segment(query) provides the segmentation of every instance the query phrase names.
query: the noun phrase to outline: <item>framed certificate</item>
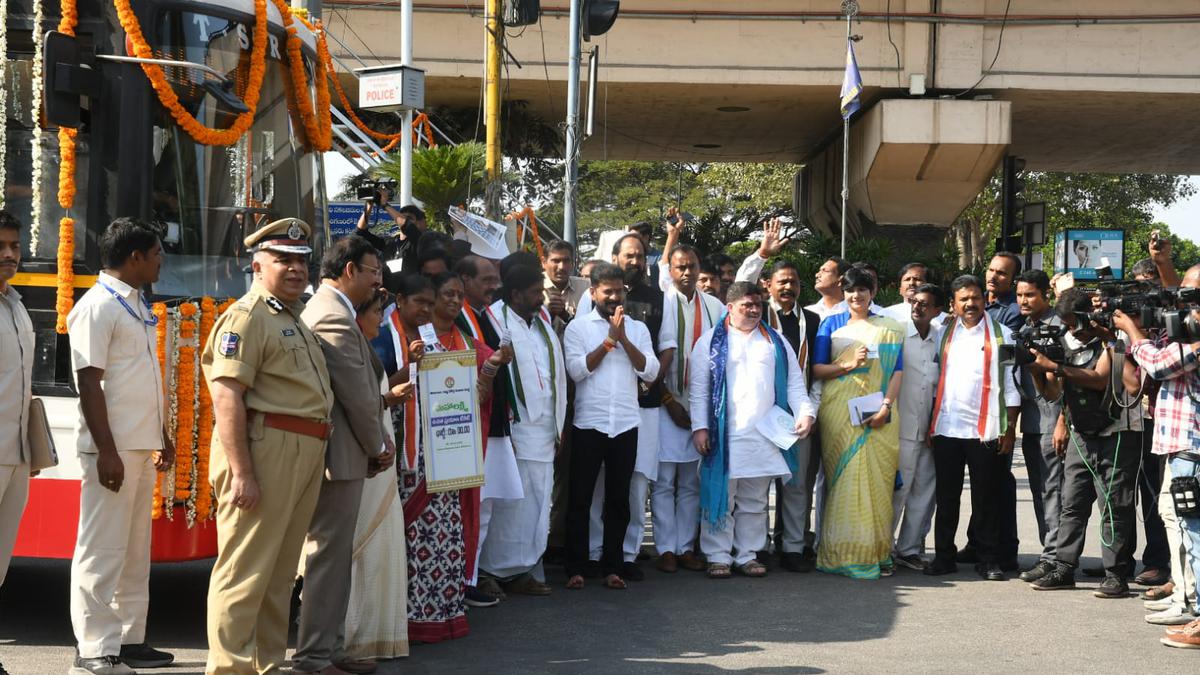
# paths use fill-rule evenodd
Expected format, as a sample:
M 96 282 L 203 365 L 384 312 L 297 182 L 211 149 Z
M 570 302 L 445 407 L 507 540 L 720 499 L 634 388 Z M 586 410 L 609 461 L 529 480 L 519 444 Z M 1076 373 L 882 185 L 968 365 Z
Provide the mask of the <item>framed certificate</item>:
M 427 491 L 436 492 L 465 489 L 484 485 L 483 451 L 477 390 L 477 366 L 475 350 L 461 351 L 426 353 L 420 363 L 418 379 Z

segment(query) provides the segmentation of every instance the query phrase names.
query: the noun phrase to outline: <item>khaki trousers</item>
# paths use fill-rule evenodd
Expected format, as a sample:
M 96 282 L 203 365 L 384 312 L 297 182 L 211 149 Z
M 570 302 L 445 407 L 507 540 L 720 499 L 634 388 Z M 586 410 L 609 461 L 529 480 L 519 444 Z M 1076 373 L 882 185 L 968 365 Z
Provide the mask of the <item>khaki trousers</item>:
M 97 469 L 98 454 L 80 453 L 80 463 L 83 470 L 77 540 L 71 568 L 70 611 L 73 630 L 81 659 L 119 655 L 121 644 L 139 644 L 145 641 L 145 629 L 149 598 L 150 545 L 153 492 L 157 474 L 154 468 L 151 450 L 118 452 L 124 466 L 124 477 L 119 492 L 113 492 L 100 485 Z
M 29 464 L 19 465 L 0 465 L 0 586 L 3 585 L 9 565 L 19 526 L 28 497 L 29 483 Z
M 302 546 L 317 502 L 324 468 L 325 441 L 262 426 L 261 419 L 250 428 L 250 453 L 262 498 L 252 510 L 244 510 L 232 505 L 230 497 L 232 474 L 219 440 L 214 438 L 210 470 L 217 507 L 218 556 L 211 575 L 207 606 L 207 630 L 209 649 L 206 674 L 278 673 L 286 655 L 290 601 Z

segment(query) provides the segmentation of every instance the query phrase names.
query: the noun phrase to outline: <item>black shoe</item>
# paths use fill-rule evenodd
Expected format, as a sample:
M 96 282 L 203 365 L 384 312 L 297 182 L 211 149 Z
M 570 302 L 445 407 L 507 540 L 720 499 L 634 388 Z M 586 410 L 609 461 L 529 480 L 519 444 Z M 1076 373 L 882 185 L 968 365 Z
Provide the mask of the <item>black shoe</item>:
M 603 573 L 601 565 L 599 561 L 595 561 L 589 560 L 583 567 L 582 576 L 586 578 L 599 578 L 603 576 Z
M 1106 576 L 1092 595 L 1098 598 L 1112 599 L 1128 597 L 1129 592 L 1129 588 L 1127 583 L 1124 579 L 1114 576 Z
M 71 670 L 72 674 L 82 672 L 94 675 L 136 675 L 136 671 L 125 664 L 116 656 L 110 655 L 93 658 L 84 658 L 76 656 Z
M 558 546 L 553 546 L 547 548 L 543 556 L 543 563 L 547 565 L 560 566 L 564 564 L 566 560 L 566 551 L 564 547 Z
M 1041 560 L 1033 567 L 1020 573 L 1019 580 L 1026 582 L 1032 582 L 1041 578 L 1055 569 L 1056 565 L 1049 561 Z
M 782 567 L 789 572 L 802 573 L 809 573 L 815 570 L 815 560 L 805 557 L 802 553 L 790 552 L 786 552 L 782 554 L 781 561 Z
M 641 581 L 645 579 L 645 574 L 637 564 L 636 562 L 627 562 L 622 565 L 622 569 L 620 575 L 623 579 L 630 581 Z
M 151 647 L 144 642 L 136 645 L 122 645 L 120 649 L 119 658 L 125 664 L 133 668 L 162 668 L 172 663 L 175 657 L 171 654 Z
M 1102 565 L 1097 567 L 1093 567 L 1083 568 L 1082 571 L 1085 576 L 1093 578 L 1103 578 L 1107 576 L 1107 571 Z
M 1009 559 L 1001 561 L 999 565 L 1001 570 L 1005 572 L 1013 572 L 1018 570 L 1020 566 L 1016 557 L 1014 557 Z
M 956 563 L 935 559 L 924 568 L 923 574 L 931 576 L 937 576 L 955 573 L 958 571 Z
M 639 551 L 636 557 L 636 561 L 639 562 L 650 560 L 652 555 L 644 549 Z
M 1054 569 L 1029 585 L 1035 590 L 1049 590 L 1072 589 L 1076 587 L 1074 572 L 1072 568 L 1056 565 Z
M 770 567 L 770 563 L 771 555 L 768 550 L 763 550 L 756 552 L 755 559 L 761 564 L 765 566 Z
M 1007 577 L 998 563 L 976 563 L 975 568 L 976 572 L 984 579 L 990 581 L 1006 581 Z
M 472 607 L 483 608 L 490 607 L 500 604 L 500 599 L 473 586 L 467 586 L 465 594 L 465 604 Z

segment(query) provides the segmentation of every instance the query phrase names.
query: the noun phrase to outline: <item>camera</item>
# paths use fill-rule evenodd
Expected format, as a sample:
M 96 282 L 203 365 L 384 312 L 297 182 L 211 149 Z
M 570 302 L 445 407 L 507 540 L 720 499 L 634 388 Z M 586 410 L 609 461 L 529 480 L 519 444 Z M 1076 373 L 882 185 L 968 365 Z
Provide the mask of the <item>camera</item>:
M 1059 325 L 1038 324 L 1036 325 L 1026 325 L 1013 335 L 1013 343 L 1000 345 L 1000 357 L 1002 362 L 1010 362 L 1019 367 L 1032 363 L 1035 359 L 1030 350 L 1039 352 L 1055 363 L 1063 363 L 1066 358 L 1066 351 L 1061 339 L 1065 333 L 1065 328 Z
M 1162 289 L 1140 283 L 1130 284 L 1103 284 L 1098 288 L 1101 298 L 1099 311 L 1079 315 L 1082 321 L 1091 321 L 1108 328 L 1112 328 L 1112 313 L 1118 310 L 1136 319 L 1144 329 L 1162 329 L 1169 339 L 1180 342 L 1192 342 L 1200 339 L 1200 323 L 1192 313 L 1200 309 L 1200 288 Z
M 381 181 L 376 181 L 365 184 L 357 188 L 357 199 L 372 204 L 377 204 L 385 202 L 383 192 L 386 190 L 389 197 L 394 194 L 398 183 L 393 180 L 385 180 Z

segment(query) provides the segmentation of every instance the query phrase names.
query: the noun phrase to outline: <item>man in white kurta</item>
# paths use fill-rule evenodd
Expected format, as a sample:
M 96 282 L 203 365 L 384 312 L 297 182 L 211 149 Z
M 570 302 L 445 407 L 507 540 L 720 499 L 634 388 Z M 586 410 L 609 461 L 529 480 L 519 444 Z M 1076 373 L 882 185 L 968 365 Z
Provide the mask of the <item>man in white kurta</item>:
M 659 463 L 657 477 L 651 487 L 651 504 L 655 543 L 659 559 L 656 567 L 663 572 L 675 572 L 680 565 L 693 571 L 705 568 L 695 551 L 697 525 L 699 521 L 699 455 L 692 441 L 688 394 L 691 371 L 691 350 L 702 334 L 719 322 L 726 309 L 717 298 L 697 291 L 696 284 L 699 274 L 699 256 L 691 246 L 679 245 L 668 251 L 668 274 L 673 284 L 665 292 L 662 326 L 659 339 L 660 350 L 666 345 L 676 345 L 671 358 L 662 360 L 662 367 L 667 368 L 664 383 L 667 393 L 659 410 Z M 668 354 L 662 350 L 660 359 Z
M 777 344 L 781 345 L 787 360 L 786 399 L 795 421 L 794 430 L 801 438 L 809 432 L 815 415 L 795 353 L 783 338 L 761 322 L 762 302 L 761 290 L 747 282 L 734 282 L 727 295 L 728 305 L 725 410 L 725 420 L 728 460 L 728 500 L 725 514 L 715 514 L 720 523 L 701 522 L 701 549 L 708 559 L 710 577 L 727 577 L 730 563 L 747 576 L 763 576 L 767 571 L 754 557 L 766 536 L 768 492 L 772 480 L 778 477 L 788 478 L 791 474 L 780 448 L 759 431 L 755 425 L 776 405 L 776 372 Z M 689 399 L 694 443 L 701 454 L 708 455 L 717 441 L 709 432 L 715 432 L 714 420 L 710 419 L 712 375 L 710 351 L 715 329 L 710 329 L 701 336 L 692 349 Z
M 513 420 L 511 437 L 524 498 L 496 500 L 493 505 L 489 534 L 480 551 L 480 567 L 483 573 L 506 583 L 505 591 L 537 595 L 549 594 L 540 560 L 547 544 L 554 474 L 553 464 L 565 418 L 566 406 L 566 369 L 562 350 L 549 315 L 542 308 L 542 276 L 537 268 L 517 265 L 505 275 L 500 300 L 493 304 L 489 315 L 501 335 L 507 334 L 512 343 L 515 357 L 511 369 L 517 401 L 517 419 Z

